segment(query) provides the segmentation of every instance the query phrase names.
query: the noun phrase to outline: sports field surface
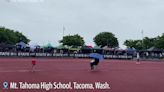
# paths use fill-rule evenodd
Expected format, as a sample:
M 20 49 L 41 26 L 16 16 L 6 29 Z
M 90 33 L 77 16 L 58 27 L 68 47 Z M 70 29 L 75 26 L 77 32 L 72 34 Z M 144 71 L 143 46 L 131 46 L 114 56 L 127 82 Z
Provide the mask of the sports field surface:
M 110 86 L 111 89 L 85 89 L 81 90 L 75 89 L 69 90 L 55 89 L 57 90 L 52 89 L 46 92 L 163 92 L 164 92 L 164 62 L 141 61 L 141 64 L 136 64 L 136 62 L 131 60 L 105 60 L 101 62 L 98 66 L 96 70 L 92 71 L 91 72 L 89 64 L 90 60 L 91 59 L 72 59 L 68 58 L 63 59 L 43 58 L 37 58 L 36 61 L 35 73 L 31 71 L 31 62 L 32 58 L 0 58 L 0 92 L 45 92 L 47 91 L 43 89 L 32 90 L 12 89 L 13 90 L 8 89 L 4 89 L 3 84 L 3 82 L 18 82 L 16 83 L 23 82 L 33 83 L 48 82 L 59 82 L 66 83 L 71 82 L 71 83 L 75 82 L 82 83 L 88 83 L 93 84 L 96 82 L 100 82 L 102 83 L 107 82 Z

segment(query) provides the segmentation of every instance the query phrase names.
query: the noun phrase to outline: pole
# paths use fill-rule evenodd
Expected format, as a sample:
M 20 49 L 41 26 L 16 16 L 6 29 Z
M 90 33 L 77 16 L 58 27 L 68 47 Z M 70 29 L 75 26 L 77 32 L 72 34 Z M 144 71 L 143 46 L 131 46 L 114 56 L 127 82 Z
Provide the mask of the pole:
M 65 27 L 63 25 L 63 39 L 64 37 Z
M 142 36 L 142 48 L 144 48 L 144 42 L 143 41 L 144 37 L 144 33 L 143 28 L 141 32 Z

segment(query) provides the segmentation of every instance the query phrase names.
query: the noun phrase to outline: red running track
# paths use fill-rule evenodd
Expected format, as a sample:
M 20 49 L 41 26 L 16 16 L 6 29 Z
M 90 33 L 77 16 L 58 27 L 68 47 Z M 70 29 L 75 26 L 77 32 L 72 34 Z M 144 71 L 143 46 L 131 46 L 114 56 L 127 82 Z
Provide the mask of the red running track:
M 124 61 L 118 60 L 107 60 L 100 62 L 100 63 L 97 70 L 95 71 L 91 71 L 89 65 L 90 60 L 88 59 L 49 59 L 41 58 L 37 59 L 35 70 L 37 70 L 35 72 L 31 72 L 31 58 L 1 58 L 0 61 L 0 92 L 44 92 L 47 90 L 17 90 L 3 89 L 3 83 L 4 81 L 11 82 L 26 82 L 30 83 L 51 82 L 58 82 L 67 83 L 69 82 L 90 83 L 94 84 L 96 82 L 106 82 L 110 85 L 111 89 L 99 90 L 101 89 L 79 90 L 75 89 L 69 90 L 50 90 L 47 92 L 102 92 L 164 92 L 164 62 L 152 62 L 148 61 L 142 62 L 138 66 L 134 61 L 122 60 Z

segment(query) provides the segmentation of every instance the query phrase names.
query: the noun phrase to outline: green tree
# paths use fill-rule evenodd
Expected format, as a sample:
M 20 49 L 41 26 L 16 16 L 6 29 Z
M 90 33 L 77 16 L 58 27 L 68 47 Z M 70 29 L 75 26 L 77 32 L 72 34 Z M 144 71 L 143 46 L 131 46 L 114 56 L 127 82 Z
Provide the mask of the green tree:
M 135 47 L 136 43 L 134 43 L 134 40 L 126 40 L 124 43 L 124 45 L 128 47 L 128 48 L 132 48 Z
M 155 47 L 159 49 L 164 49 L 164 33 L 162 36 L 158 36 L 154 38 L 145 37 L 143 40 L 127 40 L 124 42 L 124 46 L 125 45 L 128 47 L 132 48 L 133 47 L 139 50 L 144 49 L 148 49 L 152 47 Z
M 138 50 L 144 49 L 143 48 L 142 40 L 127 40 L 124 42 L 124 46 L 125 45 L 129 48 L 134 48 Z
M 114 47 L 118 47 L 119 43 L 118 45 L 118 41 L 114 34 L 110 32 L 102 32 L 100 33 L 93 38 L 95 39 L 93 39 L 96 45 L 98 46 L 105 47 L 103 46 Z
M 160 49 L 164 49 L 164 34 L 163 32 L 162 36 L 159 36 L 155 39 L 157 39 L 155 46 L 155 47 Z
M 24 43 L 28 43 L 30 41 L 26 36 L 21 33 L 20 32 L 5 28 L 6 27 L 0 27 L 0 43 L 13 44 L 15 44 L 21 41 L 26 42 Z
M 58 41 L 64 45 L 76 47 L 81 46 L 83 46 L 85 42 L 84 43 L 83 37 L 79 36 L 81 35 L 75 34 L 77 35 L 72 35 L 64 36 L 62 40 Z
M 146 37 L 143 39 L 143 49 L 148 49 L 155 46 L 156 42 L 156 38 L 152 38 Z

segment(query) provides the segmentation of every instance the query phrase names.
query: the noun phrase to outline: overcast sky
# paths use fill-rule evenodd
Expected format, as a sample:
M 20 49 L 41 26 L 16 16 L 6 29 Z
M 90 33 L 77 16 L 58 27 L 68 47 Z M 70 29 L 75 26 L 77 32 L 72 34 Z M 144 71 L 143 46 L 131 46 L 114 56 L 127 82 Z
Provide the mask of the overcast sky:
M 93 41 L 93 37 L 100 32 L 106 31 L 114 33 L 117 38 L 118 38 L 120 47 L 124 48 L 123 43 L 126 39 L 141 39 L 142 37 L 141 30 L 144 29 L 144 36 L 154 37 L 160 35 L 164 32 L 164 0 L 0 0 L 0 26 L 4 26 L 8 28 L 20 31 L 31 39 L 31 44 L 38 44 L 42 45 L 46 44 L 50 42 L 55 46 L 59 45 L 58 41 L 62 39 L 63 33 L 63 26 L 65 26 L 65 30 L 64 34 L 66 35 L 79 34 L 84 37 L 84 39 L 87 45 L 94 45 Z

